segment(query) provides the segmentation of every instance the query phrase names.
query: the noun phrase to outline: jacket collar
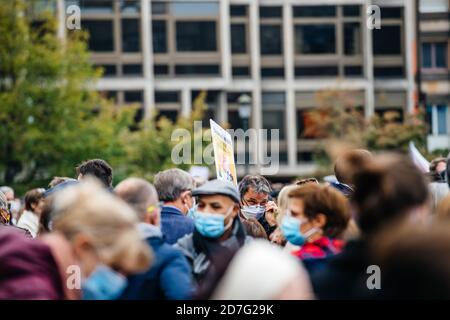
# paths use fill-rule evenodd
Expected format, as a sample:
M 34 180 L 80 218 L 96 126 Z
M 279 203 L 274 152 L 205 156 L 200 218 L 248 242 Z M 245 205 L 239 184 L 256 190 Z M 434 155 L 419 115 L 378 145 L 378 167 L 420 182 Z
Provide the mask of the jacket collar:
M 174 206 L 168 205 L 163 205 L 161 212 L 164 214 L 169 214 L 185 216 L 181 211 L 181 210 Z
M 137 227 L 140 235 L 142 239 L 153 238 L 162 238 L 162 233 L 159 227 L 146 223 L 138 223 Z

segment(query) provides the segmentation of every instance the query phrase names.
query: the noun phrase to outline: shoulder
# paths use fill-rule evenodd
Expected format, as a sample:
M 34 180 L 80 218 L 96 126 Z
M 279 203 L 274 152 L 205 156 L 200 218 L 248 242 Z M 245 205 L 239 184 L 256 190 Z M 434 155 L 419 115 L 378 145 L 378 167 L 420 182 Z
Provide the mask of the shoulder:
M 195 249 L 193 239 L 193 233 L 186 235 L 179 239 L 175 245 L 172 247 L 179 250 L 186 256 L 192 259 L 194 258 L 195 254 Z

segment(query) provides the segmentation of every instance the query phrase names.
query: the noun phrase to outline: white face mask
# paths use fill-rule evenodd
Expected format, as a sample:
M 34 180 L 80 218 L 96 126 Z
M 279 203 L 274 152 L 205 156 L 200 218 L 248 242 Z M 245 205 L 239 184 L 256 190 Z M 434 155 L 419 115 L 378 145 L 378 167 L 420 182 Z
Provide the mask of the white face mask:
M 252 205 L 254 206 L 243 206 L 241 209 L 241 211 L 245 218 L 250 219 L 250 218 L 254 218 L 257 220 L 258 220 L 262 217 L 265 212 L 265 207 L 257 205 Z

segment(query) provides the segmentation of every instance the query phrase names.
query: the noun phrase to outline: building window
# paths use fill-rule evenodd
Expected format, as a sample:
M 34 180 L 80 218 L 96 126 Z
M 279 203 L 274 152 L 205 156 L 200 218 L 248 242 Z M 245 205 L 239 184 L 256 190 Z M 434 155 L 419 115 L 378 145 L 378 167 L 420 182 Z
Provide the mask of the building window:
M 143 92 L 139 90 L 134 90 L 136 91 L 125 91 L 124 94 L 124 102 L 127 103 L 142 103 L 143 101 Z
M 447 0 L 420 0 L 420 12 L 423 13 L 431 13 L 444 12 L 448 12 L 449 10 L 449 1 Z
M 245 24 L 232 24 L 231 27 L 231 50 L 233 54 L 240 54 L 245 53 L 247 52 L 246 45 L 246 28 Z
M 175 68 L 175 74 L 180 75 L 218 75 L 219 73 L 219 65 L 176 65 Z
M 332 54 L 336 53 L 336 34 L 335 25 L 295 25 L 295 44 L 296 52 L 302 54 Z
M 384 26 L 380 29 L 373 29 L 373 51 L 375 55 L 400 55 L 402 52 L 401 47 L 402 39 L 401 34 L 401 30 L 400 26 Z
M 260 47 L 262 55 L 282 55 L 282 29 L 281 25 L 260 25 Z
M 336 15 L 336 6 L 294 6 L 293 13 L 295 18 L 296 17 L 315 17 L 313 18 L 322 17 L 335 17 Z
M 200 52 L 217 51 L 216 36 L 216 22 L 208 21 L 182 21 L 176 22 L 176 43 L 177 51 L 184 52 Z
M 439 135 L 443 135 L 448 133 L 447 126 L 447 106 L 445 105 L 438 105 L 436 106 L 437 110 L 438 128 L 438 133 Z
M 114 51 L 113 30 L 113 22 L 109 20 L 83 20 L 82 23 L 83 28 L 87 30 L 89 34 L 89 40 L 88 44 L 91 51 L 103 52 Z
M 250 75 L 250 68 L 248 67 L 234 67 L 233 65 L 232 69 L 232 73 L 233 77 L 249 77 Z
M 270 141 L 271 137 L 270 129 L 279 129 L 279 138 L 284 141 L 285 137 L 285 131 L 286 127 L 285 110 L 286 107 L 285 102 L 285 94 L 282 92 L 262 92 L 263 128 L 268 130 L 267 136 Z
M 131 0 L 121 0 L 120 4 L 121 12 L 124 13 L 139 13 L 140 11 L 140 1 L 135 0 L 129 1 Z
M 261 6 L 259 10 L 260 14 L 260 18 L 281 18 L 282 16 L 282 8 L 278 6 L 274 7 L 275 6 Z
M 166 22 L 163 20 L 153 20 L 152 23 L 153 46 L 153 48 L 154 53 L 163 53 L 167 52 L 167 37 Z
M 180 100 L 178 91 L 155 91 L 155 103 L 179 103 Z
M 101 68 L 103 72 L 102 76 L 105 77 L 109 77 L 118 75 L 117 74 L 117 69 L 116 65 L 112 64 L 103 64 L 101 65 L 97 65 L 95 66 Z
M 361 54 L 362 45 L 361 42 L 361 34 L 360 23 L 357 23 L 354 22 L 350 23 L 345 23 L 344 26 L 344 49 L 345 55 L 354 55 Z
M 294 6 L 294 33 L 295 63 L 295 77 L 338 77 L 336 76 L 350 77 L 360 75 L 360 70 L 345 68 L 348 66 L 354 66 L 358 67 L 362 66 L 364 62 L 362 53 L 363 49 L 362 24 L 364 21 L 362 6 L 358 5 L 349 5 L 345 6 Z
M 140 64 L 125 64 L 127 65 L 123 65 L 122 74 L 125 75 L 129 75 L 138 76 L 142 75 L 142 65 Z
M 247 16 L 247 6 L 245 5 L 231 5 L 230 8 L 230 16 L 233 17 L 243 17 Z
M 122 19 L 122 52 L 140 52 L 140 27 L 138 19 Z
M 185 2 L 187 3 L 179 2 L 171 2 L 171 14 L 176 17 L 204 17 L 215 16 L 219 15 L 219 6 L 218 2 Z
M 422 43 L 422 67 L 425 69 L 443 69 L 447 68 L 447 43 L 441 42 L 443 43 Z
M 436 105 L 427 105 L 427 115 L 426 113 L 427 122 L 429 125 L 429 134 L 436 135 L 445 135 L 449 133 L 448 126 L 448 110 L 447 105 L 443 104 Z
M 112 0 L 91 0 L 87 1 L 79 0 L 67 0 L 65 1 L 66 7 L 73 5 L 80 7 L 81 13 L 97 14 L 114 13 L 114 9 L 113 2 Z

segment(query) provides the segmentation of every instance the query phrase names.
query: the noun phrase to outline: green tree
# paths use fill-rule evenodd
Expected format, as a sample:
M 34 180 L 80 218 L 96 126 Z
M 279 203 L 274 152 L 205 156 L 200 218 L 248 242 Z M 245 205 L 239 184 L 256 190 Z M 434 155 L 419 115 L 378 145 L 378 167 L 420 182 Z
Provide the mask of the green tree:
M 152 177 L 153 173 L 173 165 L 170 158 L 172 144 L 170 136 L 174 128 L 182 127 L 192 131 L 193 120 L 202 118 L 205 94 L 201 94 L 191 118 L 181 118 L 174 123 L 162 118 L 155 127 L 155 117 L 136 125 L 133 119 L 136 107 L 116 107 L 91 89 L 101 75 L 101 70 L 93 68 L 87 46 L 88 33 L 77 30 L 69 32 L 65 41 L 57 38 L 57 23 L 53 12 L 40 12 L 38 16 L 30 14 L 34 2 L 23 0 L 0 1 L 0 183 L 24 186 L 48 179 L 55 175 L 64 176 L 74 176 L 74 165 L 89 158 L 103 158 L 112 164 L 117 174 L 116 180 L 129 175 Z
M 103 157 L 108 158 L 116 152 L 115 137 L 118 133 L 131 119 L 130 113 L 114 110 L 95 92 L 87 88 L 100 76 L 100 72 L 92 67 L 86 45 L 86 34 L 80 31 L 70 33 L 65 43 L 58 39 L 56 31 L 56 20 L 50 12 L 43 12 L 38 18 L 30 13 L 32 2 L 20 0 L 13 0 L 0 2 L 0 157 L 0 171 L 4 171 L 3 178 L 5 184 L 19 180 L 24 182 L 54 174 L 63 175 L 73 175 L 73 165 L 84 159 L 92 157 Z

